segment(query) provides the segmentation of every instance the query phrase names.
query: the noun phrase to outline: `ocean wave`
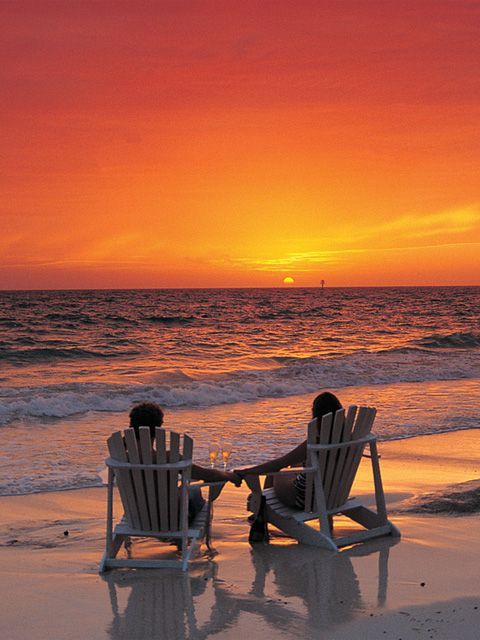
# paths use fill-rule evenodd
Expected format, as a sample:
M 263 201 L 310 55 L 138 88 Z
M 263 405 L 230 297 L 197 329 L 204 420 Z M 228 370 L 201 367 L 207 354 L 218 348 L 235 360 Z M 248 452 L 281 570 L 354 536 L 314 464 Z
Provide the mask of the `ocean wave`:
M 413 342 L 413 344 L 431 349 L 471 349 L 480 347 L 480 334 L 470 333 L 460 333 L 458 332 L 445 335 L 435 334 L 427 336 Z
M 48 320 L 56 322 L 61 323 L 65 322 L 74 324 L 73 326 L 82 324 L 87 325 L 91 325 L 96 324 L 95 319 L 90 316 L 86 314 L 72 313 L 60 313 L 54 312 L 46 315 L 45 318 Z
M 112 322 L 116 324 L 129 325 L 138 325 L 138 323 L 135 319 L 123 316 L 110 314 L 105 316 L 105 320 Z
M 401 512 L 457 515 L 465 515 L 480 512 L 480 480 L 477 479 L 449 486 L 437 492 L 433 493 L 422 494 L 411 499 L 405 507 L 401 508 Z
M 476 354 L 467 352 L 461 359 L 454 353 L 426 353 L 414 351 L 405 353 L 358 353 L 347 356 L 326 358 L 290 358 L 280 362 L 276 357 L 272 368 L 243 369 L 222 374 L 206 373 L 193 379 L 179 370 L 150 375 L 142 382 L 125 384 L 87 383 L 75 383 L 29 387 L 13 387 L 2 390 L 0 400 L 0 425 L 25 417 L 63 417 L 93 411 L 125 411 L 133 402 L 147 400 L 157 402 L 167 407 L 204 407 L 254 401 L 258 399 L 286 397 L 315 392 L 322 388 L 339 388 L 352 386 L 476 378 L 480 378 L 480 362 Z
M 13 340 L 14 345 L 28 346 L 32 346 L 36 344 L 37 342 L 34 338 L 26 337 L 19 337 Z M 6 342 L 2 342 L 4 343 L 0 343 L 2 347 L 10 347 L 10 343 Z
M 40 347 L 31 349 L 21 348 L 0 348 L 0 361 L 6 361 L 19 364 L 50 362 L 58 360 L 89 359 L 106 359 L 114 357 L 138 355 L 138 351 L 131 350 L 118 353 L 111 351 L 107 352 L 83 349 L 76 347 L 67 348 Z
M 76 475 L 66 474 L 63 477 L 53 478 L 49 476 L 45 478 L 29 477 L 6 479 L 0 483 L 0 496 L 13 496 L 71 490 L 97 487 L 101 487 L 103 483 L 100 477 L 97 473 L 93 473 L 86 471 L 74 473 Z M 0 547 L 2 545 L 0 539 Z
M 0 318 L 0 326 L 3 328 L 18 328 L 23 326 L 23 323 L 17 321 L 13 319 L 7 318 Z
M 182 325 L 189 324 L 195 321 L 195 317 L 191 316 L 171 316 L 154 315 L 144 318 L 151 322 L 164 324 L 168 326 L 173 325 Z
M 272 320 L 286 318 L 284 319 L 307 317 L 331 318 L 332 312 L 330 309 L 330 313 L 326 313 L 325 308 L 315 307 L 317 308 L 301 309 L 290 308 L 282 309 L 278 309 L 273 311 L 257 313 L 256 317 L 261 320 Z
M 377 353 L 394 354 L 400 354 L 421 353 L 427 353 L 425 354 L 431 353 L 429 349 L 425 348 L 410 346 L 405 346 L 403 347 L 394 347 L 386 349 L 381 349 L 377 351 Z

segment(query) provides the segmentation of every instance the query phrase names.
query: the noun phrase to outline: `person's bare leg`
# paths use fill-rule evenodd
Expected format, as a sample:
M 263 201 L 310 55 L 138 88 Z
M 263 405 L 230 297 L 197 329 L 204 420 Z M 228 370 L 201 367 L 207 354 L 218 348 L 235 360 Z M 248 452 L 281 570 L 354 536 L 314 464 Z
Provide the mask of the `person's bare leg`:
M 259 476 L 253 475 L 245 475 L 245 481 L 247 485 L 250 489 L 252 493 L 248 496 L 247 501 L 247 510 L 252 512 L 253 516 L 251 518 L 253 521 L 257 516 L 261 506 L 262 491 Z

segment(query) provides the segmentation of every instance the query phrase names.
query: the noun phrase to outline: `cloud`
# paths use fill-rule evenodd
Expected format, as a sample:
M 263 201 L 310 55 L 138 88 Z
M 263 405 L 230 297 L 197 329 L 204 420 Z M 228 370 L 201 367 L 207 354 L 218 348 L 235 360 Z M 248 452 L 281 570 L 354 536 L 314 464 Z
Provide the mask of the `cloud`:
M 441 212 L 428 214 L 413 214 L 402 216 L 392 221 L 380 225 L 378 230 L 382 233 L 397 233 L 402 234 L 404 238 L 410 239 L 430 237 L 443 235 L 465 233 L 480 228 L 480 205 L 476 204 L 461 208 L 449 210 Z
M 226 257 L 212 261 L 225 266 L 229 265 L 235 268 L 247 268 L 256 271 L 282 272 L 288 270 L 299 272 L 315 271 L 319 266 L 335 266 L 351 260 L 354 255 L 371 253 L 417 251 L 443 247 L 480 244 L 480 232 L 478 236 L 473 232 L 480 231 L 480 205 L 476 204 L 436 213 L 403 215 L 392 220 L 362 228 L 360 232 L 357 227 L 343 229 L 334 237 L 324 237 L 313 242 L 337 246 L 337 249 L 300 251 L 277 255 Z M 469 233 L 469 238 L 463 242 L 451 242 L 450 237 Z M 439 242 L 419 243 L 418 240 L 439 237 Z
M 298 272 L 304 271 L 306 272 L 311 271 L 313 266 L 318 264 L 329 265 L 335 265 L 342 261 L 347 257 L 340 255 L 350 251 L 309 251 L 305 252 L 295 252 L 282 257 L 266 258 L 243 257 L 235 258 L 228 258 L 221 261 L 224 265 L 229 263 L 232 267 L 244 267 L 258 271 L 271 271 L 275 272 L 293 269 Z

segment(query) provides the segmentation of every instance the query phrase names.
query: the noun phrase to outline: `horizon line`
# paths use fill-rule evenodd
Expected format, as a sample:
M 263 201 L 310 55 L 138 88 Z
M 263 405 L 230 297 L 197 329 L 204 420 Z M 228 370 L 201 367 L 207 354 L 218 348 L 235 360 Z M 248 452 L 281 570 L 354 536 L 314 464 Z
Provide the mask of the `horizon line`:
M 274 286 L 192 286 L 136 287 L 96 287 L 92 288 L 86 287 L 62 288 L 20 288 L 16 289 L 10 288 L 0 288 L 0 293 L 6 292 L 45 292 L 86 291 L 152 291 L 175 290 L 242 290 L 271 289 L 288 290 L 295 289 L 299 290 L 306 289 L 316 289 L 320 290 L 333 289 L 368 289 L 375 288 L 379 289 L 384 288 L 479 288 L 480 284 L 439 284 L 391 285 L 355 285 L 309 286 L 282 285 Z

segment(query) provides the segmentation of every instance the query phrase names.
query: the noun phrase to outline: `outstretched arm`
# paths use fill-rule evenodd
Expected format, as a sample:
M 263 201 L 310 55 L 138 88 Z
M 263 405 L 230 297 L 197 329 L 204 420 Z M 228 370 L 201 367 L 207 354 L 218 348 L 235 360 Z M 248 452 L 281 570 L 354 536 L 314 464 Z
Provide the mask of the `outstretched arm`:
M 206 468 L 192 463 L 192 480 L 202 480 L 206 482 L 212 482 L 227 481 L 231 482 L 237 486 L 241 486 L 241 479 L 239 475 L 233 472 L 229 472 L 216 469 Z
M 282 456 L 275 459 L 252 467 L 241 469 L 235 472 L 242 477 L 251 474 L 263 475 L 269 473 L 275 472 L 287 467 L 301 465 L 306 459 L 307 448 L 306 441 L 305 441 L 283 456 Z

